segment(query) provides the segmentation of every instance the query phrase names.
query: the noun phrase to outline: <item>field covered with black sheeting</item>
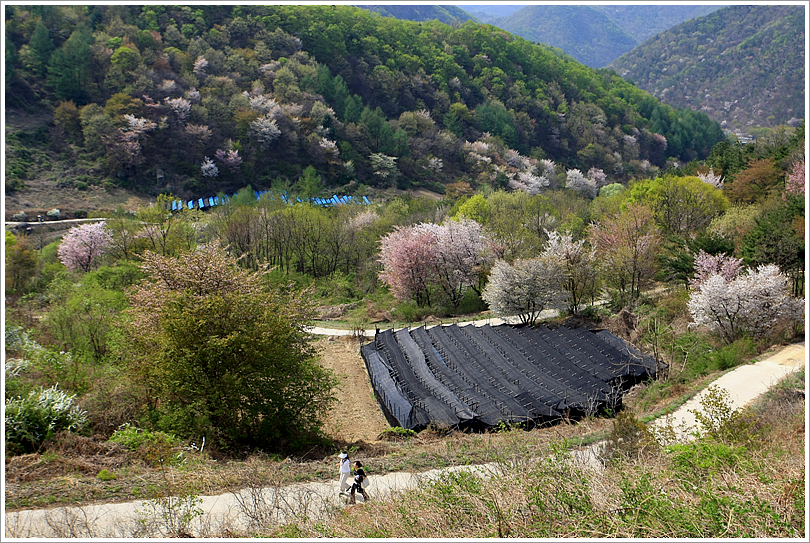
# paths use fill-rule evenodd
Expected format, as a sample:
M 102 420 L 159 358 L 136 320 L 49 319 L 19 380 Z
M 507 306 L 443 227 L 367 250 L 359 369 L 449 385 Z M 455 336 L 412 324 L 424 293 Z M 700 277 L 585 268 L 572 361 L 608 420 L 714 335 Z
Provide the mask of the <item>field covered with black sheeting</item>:
M 655 377 L 660 365 L 652 356 L 645 355 L 605 329 L 594 332 L 584 328 L 500 325 L 496 326 L 452 325 L 427 328 L 388 330 L 378 333 L 374 341 L 362 346 L 361 350 L 376 396 L 389 423 L 407 429 L 421 430 L 431 423 L 440 426 L 481 429 L 505 423 L 549 424 L 564 417 L 575 418 L 609 409 L 614 411 L 620 407 L 624 392 L 639 381 Z

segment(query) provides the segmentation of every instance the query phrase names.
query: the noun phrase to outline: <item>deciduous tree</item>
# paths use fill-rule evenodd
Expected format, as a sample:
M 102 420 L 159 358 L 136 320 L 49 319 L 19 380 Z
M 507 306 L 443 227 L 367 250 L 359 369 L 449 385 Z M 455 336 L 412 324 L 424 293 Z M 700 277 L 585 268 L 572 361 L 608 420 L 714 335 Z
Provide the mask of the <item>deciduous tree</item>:
M 482 297 L 497 316 L 518 316 L 521 322 L 532 324 L 544 309 L 562 309 L 567 301 L 567 295 L 564 289 L 565 273 L 560 262 L 550 255 L 530 259 L 518 259 L 512 265 L 500 259 L 493 266 L 488 283 L 483 292 Z
M 623 305 L 634 302 L 640 296 L 641 288 L 647 285 L 653 277 L 656 271 L 655 258 L 661 239 L 653 218 L 653 213 L 648 207 L 632 203 L 621 213 L 607 217 L 600 223 L 594 225 L 590 232 L 590 242 L 596 249 L 601 261 L 601 274 L 605 282 L 613 291 L 614 302 Z
M 87 272 L 97 265 L 101 257 L 111 245 L 112 235 L 103 221 L 71 228 L 63 238 L 58 250 L 58 254 L 61 261 L 70 271 L 80 270 Z
M 150 252 L 145 253 L 142 268 L 149 278 L 129 291 L 131 326 L 132 374 L 143 384 L 151 415 L 159 427 L 186 436 L 205 437 L 222 446 L 233 447 L 256 446 L 280 450 L 292 441 L 318 433 L 322 423 L 321 415 L 332 403 L 333 375 L 317 363 L 316 353 L 306 329 L 314 314 L 310 293 L 268 288 L 261 273 L 242 270 L 222 246 L 215 244 L 197 247 L 195 251 L 175 257 L 166 257 Z
M 804 314 L 804 300 L 790 296 L 787 277 L 774 265 L 766 265 L 739 275 L 729 281 L 720 274 L 714 274 L 702 283 L 700 290 L 693 292 L 688 303 L 688 307 L 695 324 L 706 326 L 709 330 L 719 333 L 724 340 L 729 343 L 747 334 L 757 338 L 766 336 L 779 323 L 796 323 L 802 321 Z

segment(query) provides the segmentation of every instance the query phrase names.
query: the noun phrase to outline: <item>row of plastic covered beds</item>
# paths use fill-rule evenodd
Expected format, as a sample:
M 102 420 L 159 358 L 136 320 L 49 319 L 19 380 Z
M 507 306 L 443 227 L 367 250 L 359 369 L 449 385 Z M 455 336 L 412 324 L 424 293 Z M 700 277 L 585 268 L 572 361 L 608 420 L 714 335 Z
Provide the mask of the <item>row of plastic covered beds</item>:
M 374 341 L 361 347 L 361 353 L 382 410 L 391 425 L 411 429 L 421 429 L 432 423 L 446 427 L 491 427 L 503 423 L 547 424 L 566 417 L 574 418 L 620 407 L 623 393 L 635 383 L 655 376 L 661 365 L 651 356 L 645 355 L 606 330 L 593 332 L 585 328 L 510 326 L 464 326 L 452 325 L 427 328 L 388 330 L 377 334 Z
M 173 200 L 171 203 L 171 211 L 179 211 L 185 209 L 203 209 L 220 205 L 228 202 L 232 198 L 236 196 L 236 192 L 232 195 L 216 196 L 187 200 Z M 315 205 L 326 207 L 349 204 L 370 205 L 369 199 L 365 196 L 360 197 L 352 196 L 342 196 L 334 195 L 330 198 L 312 198 L 307 200 Z M 286 203 L 302 203 L 306 201 L 298 197 L 294 199 L 285 194 L 280 197 Z M 257 200 L 269 191 L 253 191 Z

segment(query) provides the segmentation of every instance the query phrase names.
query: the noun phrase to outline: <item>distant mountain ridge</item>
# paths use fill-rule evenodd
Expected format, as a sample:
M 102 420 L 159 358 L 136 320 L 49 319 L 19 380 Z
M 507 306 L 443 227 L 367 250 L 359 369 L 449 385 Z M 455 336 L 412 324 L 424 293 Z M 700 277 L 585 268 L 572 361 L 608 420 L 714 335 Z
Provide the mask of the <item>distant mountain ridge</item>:
M 383 16 L 418 22 L 423 22 L 433 20 L 437 20 L 446 24 L 462 23 L 469 20 L 475 22 L 481 21 L 468 12 L 456 6 L 440 5 L 410 5 L 359 5 L 358 7 L 377 13 Z
M 530 41 L 542 43 L 559 48 L 579 61 L 589 66 L 598 68 L 608 64 L 619 55 L 630 50 L 638 44 L 637 40 L 603 12 L 591 6 L 539 5 L 534 5 L 522 9 L 508 16 L 495 19 L 490 23 Z
M 750 126 L 768 127 L 786 123 L 794 123 L 804 117 L 805 88 L 804 11 L 802 6 L 759 5 L 755 6 L 731 6 L 694 20 L 688 21 L 656 36 L 619 58 L 610 65 L 617 73 L 671 105 L 702 110 L 728 130 L 741 131 Z
M 521 6 L 508 4 L 500 5 L 470 5 L 453 6 L 439 5 L 364 5 L 358 6 L 388 17 L 414 21 L 438 20 L 447 24 L 457 24 L 469 20 L 491 24 L 530 41 L 549 45 L 560 49 L 580 62 L 594 68 L 603 67 L 657 33 L 689 19 L 707 14 L 723 7 L 715 5 L 556 5 L 538 4 Z

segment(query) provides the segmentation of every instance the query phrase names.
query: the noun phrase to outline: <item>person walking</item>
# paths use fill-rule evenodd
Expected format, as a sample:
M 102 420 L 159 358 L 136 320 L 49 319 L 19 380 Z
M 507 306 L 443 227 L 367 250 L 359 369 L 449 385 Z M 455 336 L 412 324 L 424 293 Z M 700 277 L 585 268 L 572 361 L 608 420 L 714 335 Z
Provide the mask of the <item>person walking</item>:
M 348 480 L 351 474 L 351 463 L 347 453 L 343 452 L 339 456 L 340 489 L 338 494 L 342 495 L 347 495 L 346 491 L 350 486 Z
M 354 482 L 351 486 L 349 504 L 356 504 L 355 497 L 356 490 L 360 492 L 364 499 L 364 501 L 368 501 L 369 497 L 363 488 L 362 485 L 366 478 L 365 472 L 360 461 L 354 461 Z

